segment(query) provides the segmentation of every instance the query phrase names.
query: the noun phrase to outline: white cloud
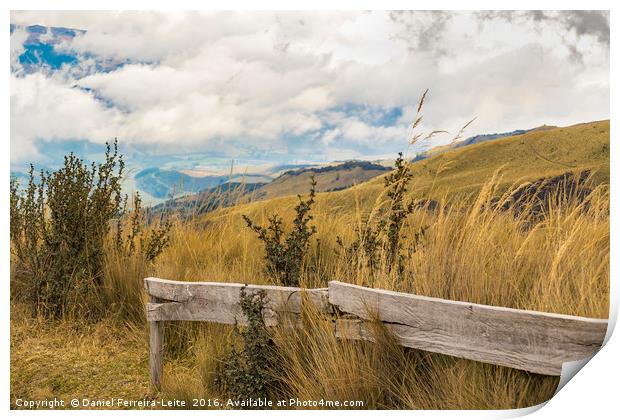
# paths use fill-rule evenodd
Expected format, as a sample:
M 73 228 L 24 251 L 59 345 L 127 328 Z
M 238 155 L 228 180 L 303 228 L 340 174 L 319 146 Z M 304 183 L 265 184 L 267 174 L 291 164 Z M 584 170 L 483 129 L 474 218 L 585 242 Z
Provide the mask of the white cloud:
M 528 25 L 502 16 L 478 16 L 470 13 L 394 15 L 382 12 L 279 12 L 234 13 L 230 12 L 12 12 L 11 23 L 72 27 L 86 30 L 85 34 L 56 48 L 118 61 L 129 60 L 134 62 L 109 73 L 92 73 L 93 57 L 83 59 L 80 70 L 69 69 L 55 77 L 38 74 L 11 78 L 11 131 L 12 159 L 20 159 L 35 151 L 35 140 L 88 139 L 99 142 L 117 136 L 123 141 L 165 149 L 210 150 L 244 153 L 230 145 L 293 154 L 291 136 L 301 137 L 305 147 L 328 147 L 330 156 L 340 155 L 337 151 L 403 149 L 419 95 L 426 87 L 431 89 L 425 109 L 425 127 L 456 130 L 473 116 L 479 117 L 469 133 L 504 131 L 544 124 L 567 124 L 609 117 L 609 48 L 601 31 L 592 29 L 600 19 L 577 20 L 577 29 L 547 18 Z M 371 109 L 403 108 L 403 116 L 391 124 L 373 124 L 367 115 L 351 115 L 343 110 L 347 104 L 361 104 Z M 25 31 L 16 30 L 11 37 L 11 63 L 22 51 Z M 566 39 L 583 59 L 575 61 Z
M 69 87 L 61 80 L 47 77 L 42 74 L 33 74 L 23 77 L 17 77 L 11 76 L 10 84 L 11 98 L 10 116 L 11 122 L 11 160 L 18 161 L 30 157 L 36 153 L 35 140 L 77 140 L 90 139 L 100 143 L 113 138 L 115 129 L 118 125 L 119 113 L 113 109 L 107 109 L 87 93 Z
M 22 66 L 19 61 L 19 57 L 25 50 L 23 43 L 27 40 L 28 36 L 27 31 L 22 28 L 15 28 L 10 37 L 10 57 L 11 73 L 17 73 L 21 72 Z

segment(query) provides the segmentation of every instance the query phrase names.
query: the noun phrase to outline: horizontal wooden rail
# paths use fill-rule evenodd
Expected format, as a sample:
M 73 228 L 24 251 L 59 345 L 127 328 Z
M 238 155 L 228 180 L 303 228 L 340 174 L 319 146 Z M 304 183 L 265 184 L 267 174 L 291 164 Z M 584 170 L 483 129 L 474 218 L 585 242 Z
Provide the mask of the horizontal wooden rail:
M 597 351 L 603 342 L 607 327 L 607 320 L 596 319 L 468 303 L 368 288 L 332 281 L 329 285 L 329 302 L 344 312 L 355 315 L 364 320 L 378 320 L 384 322 L 403 346 L 549 375 L 560 375 L 563 362 L 585 359 Z M 344 321 L 342 325 L 348 324 L 347 333 L 353 338 L 372 339 L 363 322 Z
M 382 322 L 404 346 L 548 375 L 560 375 L 563 362 L 579 360 L 591 356 L 601 347 L 607 328 L 607 320 L 580 317 L 467 303 L 363 287 L 332 281 L 327 289 L 303 289 L 291 287 L 250 285 L 232 283 L 182 282 L 147 277 L 143 283 L 150 300 L 147 306 L 147 320 L 151 323 L 150 360 L 152 385 L 159 390 L 162 374 L 163 322 L 176 320 L 205 321 L 227 324 L 245 324 L 246 320 L 241 309 L 239 299 L 242 288 L 249 294 L 263 290 L 268 298 L 262 315 L 267 326 L 275 326 L 283 319 L 299 319 L 304 301 L 310 302 L 326 317 L 333 320 L 336 333 L 340 338 L 374 340 L 368 322 Z
M 267 326 L 274 326 L 278 324 L 278 320 L 282 314 L 300 315 L 302 306 L 302 298 L 306 298 L 314 304 L 321 312 L 330 313 L 331 307 L 328 301 L 328 289 L 306 289 L 266 285 L 261 286 L 232 283 L 192 282 L 181 282 L 152 278 L 145 278 L 145 288 L 148 295 L 167 302 L 151 303 L 147 304 L 147 321 L 156 321 L 185 320 L 192 321 L 207 321 L 226 324 L 235 324 L 244 325 L 246 321 L 239 302 L 240 292 L 244 288 L 247 294 L 251 294 L 261 290 L 266 292 L 266 303 L 263 313 L 263 318 Z

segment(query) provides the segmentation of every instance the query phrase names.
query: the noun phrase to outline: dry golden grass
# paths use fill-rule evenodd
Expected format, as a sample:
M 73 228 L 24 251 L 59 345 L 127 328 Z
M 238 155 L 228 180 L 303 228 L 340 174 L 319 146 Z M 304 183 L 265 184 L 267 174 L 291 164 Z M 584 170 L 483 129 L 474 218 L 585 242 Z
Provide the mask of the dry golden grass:
M 312 247 L 302 282 L 306 287 L 324 287 L 329 279 L 334 279 L 432 296 L 487 304 L 603 318 L 607 317 L 609 302 L 609 199 L 607 185 L 598 186 L 584 201 L 569 198 L 559 206 L 552 205 L 541 221 L 525 229 L 524 221 L 507 212 L 494 210 L 489 203 L 498 180 L 491 180 L 476 198 L 443 205 L 440 211 L 417 210 L 410 216 L 403 245 L 409 247 L 419 226 L 427 226 L 424 239 L 410 259 L 405 276 L 379 275 L 369 285 L 367 272 L 345 269 L 336 251 L 335 237 L 352 238 L 352 226 L 360 223 L 363 214 L 378 213 L 382 197 L 377 195 L 374 202 L 359 196 L 352 198 L 356 204 L 334 212 L 330 198 L 320 194 L 314 212 L 321 248 Z M 293 332 L 276 332 L 275 336 L 285 369 L 281 374 L 289 397 L 304 399 L 361 399 L 369 408 L 510 408 L 537 404 L 551 397 L 558 379 L 449 357 L 401 349 L 383 331 L 377 344 L 338 341 L 328 324 L 310 313 L 304 328 Z M 175 226 L 172 245 L 149 272 L 164 278 L 194 281 L 201 280 L 267 283 L 263 270 L 261 246 L 252 233 L 242 225 L 240 213 L 248 213 L 260 221 L 276 210 L 283 214 L 291 213 L 293 200 L 283 199 L 274 202 L 255 203 L 213 213 L 193 223 L 180 223 Z M 225 353 L 230 331 L 209 326 L 206 334 L 193 324 L 179 323 L 168 332 L 173 359 L 180 353 L 190 358 L 187 367 L 170 374 L 164 386 L 164 393 L 181 398 L 199 395 L 213 398 L 218 395 L 211 383 L 214 367 Z
M 506 211 L 493 210 L 491 201 L 498 180 L 491 180 L 475 198 L 442 203 L 433 213 L 424 207 L 415 210 L 408 220 L 404 233 L 403 249 L 416 248 L 409 256 L 404 276 L 376 275 L 371 284 L 371 276 L 361 267 L 353 270 L 344 266 L 336 241 L 337 236 L 349 242 L 355 235 L 352 227 L 361 225 L 364 216 L 378 217 L 383 196 L 377 195 L 374 202 L 359 196 L 353 197 L 354 205 L 334 207 L 331 194 L 319 194 L 313 213 L 320 247 L 314 241 L 309 253 L 302 283 L 305 287 L 325 287 L 327 281 L 336 279 L 370 286 L 450 299 L 493 305 L 594 317 L 606 317 L 608 309 L 609 257 L 609 193 L 606 185 L 597 186 L 584 201 L 570 198 L 559 206 L 551 205 L 543 220 L 528 227 L 525 221 Z M 274 211 L 290 219 L 295 199 L 282 198 L 273 201 L 253 203 L 219 211 L 202 217 L 196 221 L 176 224 L 173 232 L 172 245 L 159 259 L 149 273 L 164 278 L 188 281 L 217 281 L 262 284 L 270 282 L 264 275 L 261 244 L 252 232 L 244 226 L 241 214 L 249 214 L 261 224 Z M 424 236 L 416 240 L 415 233 L 425 226 Z
M 33 400 L 58 398 L 67 401 L 73 398 L 116 398 L 141 399 L 149 396 L 148 352 L 144 345 L 147 336 L 145 328 L 141 326 L 129 326 L 110 319 L 94 325 L 80 322 L 74 319 L 55 321 L 31 318 L 27 309 L 19 303 L 11 302 L 11 391 L 10 395 L 12 408 L 19 408 L 14 404 L 17 398 Z
M 511 369 L 401 347 L 380 323 L 374 323 L 373 332 L 375 343 L 336 339 L 331 322 L 322 320 L 309 308 L 302 328 L 293 331 L 276 330 L 274 337 L 280 356 L 280 363 L 284 368 L 280 375 L 286 385 L 282 392 L 283 397 L 315 401 L 323 399 L 342 401 L 364 401 L 364 408 L 379 409 L 391 408 L 410 409 L 503 409 L 536 405 L 552 397 L 559 379 Z
M 491 179 L 475 198 L 444 205 L 435 213 L 423 208 L 411 215 L 405 232 L 404 248 L 411 246 L 418 228 L 423 225 L 427 227 L 424 238 L 410 259 L 404 276 L 378 275 L 370 285 L 366 271 L 345 269 L 336 250 L 335 237 L 351 238 L 353 226 L 369 213 L 379 213 L 382 197 L 377 195 L 374 202 L 359 196 L 352 198 L 356 204 L 334 211 L 331 197 L 319 195 L 314 212 L 321 248 L 312 247 L 302 282 L 306 287 L 323 287 L 332 279 L 450 299 L 494 305 L 603 318 L 607 317 L 609 302 L 609 198 L 607 185 L 597 186 L 584 201 L 570 195 L 560 204 L 551 203 L 542 220 L 532 225 L 508 212 L 492 209 L 491 200 L 499 180 Z M 373 408 L 507 408 L 534 405 L 552 397 L 558 379 L 454 358 L 401 349 L 384 333 L 375 345 L 337 340 L 329 324 L 310 314 L 304 329 L 275 333 L 284 368 L 282 375 L 290 397 L 305 399 L 360 399 Z M 214 213 L 200 219 L 197 226 L 182 224 L 177 227 L 173 246 L 153 269 L 158 276 L 182 280 L 208 280 L 265 283 L 259 243 L 250 231 L 243 228 L 240 213 L 248 213 L 258 220 L 265 219 L 271 212 L 290 213 L 294 200 L 281 199 L 276 202 L 255 203 Z M 178 380 L 170 389 L 182 394 L 184 387 Z M 198 357 L 200 366 L 207 364 L 208 353 Z M 203 374 L 198 388 L 203 389 L 208 381 Z
M 477 206 L 452 205 L 433 214 L 421 208 L 412 215 L 405 234 L 405 247 L 419 225 L 428 226 L 422 247 L 412 256 L 405 277 L 396 280 L 393 275 L 377 276 L 371 286 L 478 303 L 597 317 L 607 317 L 609 274 L 609 240 L 608 195 L 603 186 L 592 192 L 587 211 L 576 202 L 551 210 L 544 220 L 531 229 L 523 230 L 522 222 L 506 212 L 493 211 L 483 206 L 491 187 L 482 190 Z M 309 314 L 305 329 L 276 333 L 287 397 L 305 399 L 363 400 L 367 408 L 509 408 L 537 404 L 551 397 L 558 379 L 449 357 L 401 349 L 384 333 L 376 344 L 337 340 L 329 324 Z M 148 376 L 146 365 L 146 336 L 143 329 L 135 328 L 128 334 L 110 332 L 128 327 L 102 323 L 96 333 L 66 324 L 52 326 L 40 320 L 34 325 L 12 326 L 12 395 L 69 395 L 73 392 L 113 393 L 121 371 L 126 364 L 137 366 L 134 378 L 135 387 L 125 388 L 127 396 L 145 393 Z M 197 226 L 187 222 L 175 224 L 171 246 L 152 267 L 109 254 L 106 290 L 111 312 L 124 321 L 139 325 L 144 304 L 141 279 L 147 274 L 179 280 L 202 280 L 265 283 L 260 245 L 252 233 L 243 227 L 239 212 L 252 212 L 255 218 L 266 217 L 270 210 L 264 205 L 253 204 L 206 216 Z M 195 398 L 223 398 L 212 384 L 215 367 L 224 357 L 230 338 L 230 328 L 192 323 L 171 323 L 166 332 L 168 347 L 163 395 L 188 400 Z M 335 237 L 352 238 L 351 225 L 358 223 L 364 210 L 331 212 L 320 196 L 314 213 L 322 250 L 313 247 L 308 258 L 313 267 L 307 269 L 301 282 L 308 287 L 323 287 L 329 279 L 345 279 L 350 282 L 367 283 L 366 272 L 345 270 L 336 252 Z M 14 319 L 28 318 L 14 310 Z M 129 336 L 131 345 L 118 344 Z M 25 332 L 38 330 L 36 337 Z M 281 214 L 286 207 L 276 204 Z M 96 368 L 98 375 L 88 374 Z
M 432 177 L 414 181 L 409 190 L 415 198 L 430 197 L 438 200 L 438 209 L 418 208 L 408 218 L 403 234 L 403 249 L 416 249 L 407 255 L 404 274 L 397 276 L 385 269 L 371 274 L 364 266 L 350 267 L 344 264 L 335 238 L 340 237 L 349 244 L 363 220 L 382 218 L 385 200 L 378 182 L 371 182 L 340 192 L 319 194 L 312 212 L 320 245 L 313 241 L 301 281 L 304 287 L 325 287 L 329 279 L 431 296 L 493 305 L 602 318 L 609 316 L 609 186 L 599 175 L 586 199 L 568 194 L 559 202 L 550 202 L 544 215 L 535 222 L 494 206 L 517 179 L 500 171 L 486 176 L 484 185 L 470 194 L 471 184 L 458 185 L 456 194 L 446 190 L 446 181 L 437 189 Z M 128 396 L 141 398 L 148 383 L 146 334 L 142 314 L 143 307 L 142 278 L 148 275 L 177 280 L 235 282 L 262 284 L 271 282 L 264 274 L 263 247 L 253 232 L 246 228 L 240 215 L 247 214 L 259 224 L 275 211 L 290 221 L 296 197 L 287 197 L 240 205 L 174 223 L 171 245 L 153 264 L 108 252 L 104 303 L 110 310 L 110 319 L 93 327 L 69 322 L 51 323 L 31 319 L 14 303 L 11 330 L 11 396 L 34 398 L 38 395 L 71 395 L 77 393 L 109 393 L 123 389 Z M 331 327 L 308 307 L 303 330 L 273 330 L 282 368 L 277 373 L 282 381 L 281 398 L 352 400 L 363 400 L 366 408 L 513 408 L 538 404 L 553 396 L 558 378 L 400 348 L 384 329 L 376 328 L 376 344 L 337 340 Z M 223 360 L 232 337 L 230 327 L 180 322 L 167 326 L 166 368 L 162 395 L 187 400 L 194 398 L 223 398 L 212 380 L 217 365 Z M 452 170 L 437 163 L 435 179 Z M 119 373 L 119 366 L 134 366 L 127 374 Z M 424 226 L 424 234 L 416 236 Z

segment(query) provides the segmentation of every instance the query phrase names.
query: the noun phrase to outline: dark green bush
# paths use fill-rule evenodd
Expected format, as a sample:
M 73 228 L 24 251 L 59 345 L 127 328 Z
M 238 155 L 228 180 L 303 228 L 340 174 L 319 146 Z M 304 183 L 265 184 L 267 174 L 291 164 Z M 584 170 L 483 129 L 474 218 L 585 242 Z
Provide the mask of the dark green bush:
M 37 185 L 32 165 L 26 193 L 20 196 L 17 181 L 11 180 L 11 236 L 15 267 L 14 276 L 25 289 L 27 299 L 31 302 L 36 313 L 56 317 L 61 316 L 68 308 L 69 300 L 79 301 L 84 297 L 93 294 L 103 281 L 104 239 L 110 229 L 109 221 L 118 215 L 121 202 L 121 181 L 124 165 L 115 141 L 113 150 L 108 143 L 104 163 L 97 165 L 93 163 L 89 166 L 72 154 L 66 156 L 62 168 L 53 172 L 40 172 Z
M 412 200 L 406 200 L 407 186 L 412 177 L 411 171 L 401 152 L 395 162 L 395 170 L 386 176 L 384 180 L 384 186 L 388 200 L 386 207 L 381 213 L 381 217 L 377 220 L 366 219 L 360 228 L 355 228 L 357 237 L 350 245 L 345 245 L 343 240 L 339 236 L 336 240 L 346 264 L 355 270 L 361 262 L 365 264 L 372 274 L 377 270 L 382 268 L 390 274 L 395 267 L 399 275 L 403 270 L 403 261 L 401 241 L 402 237 L 401 231 L 407 218 L 414 210 L 414 204 Z
M 215 383 L 231 398 L 241 400 L 250 398 L 255 399 L 269 398 L 277 382 L 274 378 L 272 373 L 274 368 L 275 360 L 274 345 L 269 335 L 263 317 L 263 310 L 267 302 L 266 293 L 262 290 L 253 294 L 247 294 L 243 288 L 240 293 L 240 303 L 242 311 L 249 324 L 241 330 L 235 326 L 235 333 L 241 344 L 241 348 L 232 347 L 228 356 L 220 366 L 215 376 Z
M 286 237 L 282 226 L 284 221 L 279 215 L 275 214 L 269 218 L 267 227 L 256 225 L 247 215 L 243 215 L 246 225 L 256 232 L 260 240 L 264 243 L 266 268 L 267 275 L 286 286 L 298 286 L 303 266 L 305 256 L 307 252 L 311 237 L 316 233 L 316 227 L 308 225 L 313 217 L 310 213 L 315 197 L 316 180 L 311 176 L 311 186 L 308 199 L 304 201 L 299 194 L 299 203 L 295 208 L 296 215 L 292 223 L 293 228 Z
M 118 154 L 118 144 L 116 139 L 112 145 L 107 143 L 104 162 L 87 164 L 73 154 L 65 156 L 63 167 L 53 172 L 40 172 L 37 180 L 32 165 L 26 191 L 21 191 L 16 180 L 11 178 L 10 193 L 10 228 L 12 259 L 12 294 L 31 304 L 34 314 L 50 317 L 59 317 L 69 313 L 84 317 L 95 318 L 101 315 L 101 289 L 104 281 L 105 241 L 114 226 L 112 220 L 117 219 L 117 245 L 123 244 L 129 253 L 135 251 L 134 241 L 139 237 L 142 227 L 139 197 L 135 204 L 129 235 L 121 240 L 123 219 L 127 216 L 126 209 L 127 197 L 121 194 L 121 184 L 124 168 L 123 156 Z M 148 258 L 153 259 L 167 244 L 168 225 L 151 231 L 151 236 L 144 245 Z

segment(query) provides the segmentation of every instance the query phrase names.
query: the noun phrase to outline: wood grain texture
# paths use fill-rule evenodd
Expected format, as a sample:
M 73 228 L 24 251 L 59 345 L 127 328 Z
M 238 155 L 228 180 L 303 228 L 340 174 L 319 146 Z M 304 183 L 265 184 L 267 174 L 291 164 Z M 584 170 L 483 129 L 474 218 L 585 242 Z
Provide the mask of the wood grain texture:
M 563 362 L 578 360 L 591 356 L 601 347 L 607 328 L 607 320 L 595 319 L 482 305 L 427 297 L 362 287 L 333 281 L 329 283 L 329 302 L 345 313 L 353 314 L 365 320 L 379 320 L 387 325 L 403 346 L 550 375 L 559 375 Z M 373 340 L 368 323 L 344 319 L 336 323 L 337 334 L 342 337 Z
M 179 282 L 154 278 L 148 278 L 144 281 L 147 294 L 170 302 L 152 303 L 147 304 L 147 320 L 152 321 L 180 320 L 199 321 L 207 321 L 228 324 L 245 324 L 246 320 L 241 310 L 239 299 L 241 290 L 245 289 L 246 293 L 251 294 L 260 291 L 265 291 L 267 299 L 263 314 L 266 325 L 273 326 L 278 324 L 278 319 L 284 316 L 296 316 L 300 314 L 302 309 L 302 302 L 306 299 L 317 307 L 320 313 L 331 314 L 331 306 L 328 301 L 327 289 L 306 289 L 266 285 L 262 286 L 233 283 L 191 282 Z
M 155 391 L 160 391 L 163 375 L 163 361 L 164 339 L 164 325 L 163 321 L 150 321 L 149 326 L 150 331 L 149 338 L 149 365 L 151 377 L 151 388 Z M 150 304 L 156 305 L 159 299 L 150 296 Z
M 564 362 L 582 359 L 595 353 L 603 342 L 607 327 L 607 320 L 595 319 L 467 303 L 361 287 L 339 282 L 330 282 L 328 289 L 303 289 L 290 287 L 246 285 L 235 283 L 181 282 L 152 278 L 148 278 L 143 282 L 151 300 L 147 305 L 147 320 L 151 322 L 151 370 L 154 386 L 160 386 L 162 373 L 163 321 L 174 320 L 207 321 L 228 324 L 245 324 L 246 320 L 241 310 L 239 298 L 242 289 L 249 293 L 265 290 L 267 301 L 263 314 L 266 326 L 282 324 L 283 319 L 299 320 L 303 301 L 308 298 L 325 316 L 334 317 L 334 306 L 346 315 L 335 320 L 335 330 L 338 337 L 373 340 L 372 328 L 368 321 L 379 321 L 389 328 L 403 346 L 550 375 L 559 375 Z

